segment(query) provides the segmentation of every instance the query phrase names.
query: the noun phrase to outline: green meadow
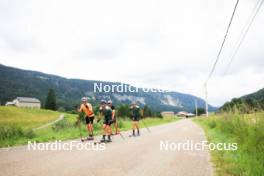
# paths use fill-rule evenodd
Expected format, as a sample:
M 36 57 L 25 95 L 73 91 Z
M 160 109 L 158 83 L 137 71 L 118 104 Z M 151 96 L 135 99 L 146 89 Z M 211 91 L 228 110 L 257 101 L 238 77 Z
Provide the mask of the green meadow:
M 34 130 L 34 128 L 38 127 L 58 119 L 61 114 L 60 112 L 44 110 L 28 109 L 25 108 L 7 107 L 0 106 L 0 147 L 4 147 L 27 144 L 29 141 L 44 142 L 58 140 L 76 139 L 80 137 L 80 130 L 84 137 L 87 136 L 86 126 L 84 120 L 81 120 L 80 127 L 77 122 L 78 114 L 70 114 L 64 113 L 64 120 L 59 121 L 54 124 L 42 129 Z M 147 126 L 153 126 L 173 122 L 180 119 L 175 117 L 167 117 L 163 118 L 144 118 L 144 125 L 141 121 L 140 125 L 143 129 L 145 124 Z M 120 131 L 125 131 L 131 129 L 131 122 L 129 118 L 122 118 L 118 119 Z M 102 130 L 102 120 L 97 123 L 95 119 L 94 127 L 94 131 L 95 135 L 100 135 Z

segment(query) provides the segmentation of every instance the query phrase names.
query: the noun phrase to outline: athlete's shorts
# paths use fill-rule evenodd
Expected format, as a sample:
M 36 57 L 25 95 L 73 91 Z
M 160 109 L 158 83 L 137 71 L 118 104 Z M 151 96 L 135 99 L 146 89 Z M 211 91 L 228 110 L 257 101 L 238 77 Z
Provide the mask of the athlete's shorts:
M 110 118 L 104 118 L 104 120 L 103 124 L 108 125 L 110 126 L 112 122 L 112 119 Z
M 90 117 L 86 116 L 85 118 L 86 122 L 86 124 L 93 124 L 94 118 L 94 116 Z
M 140 119 L 138 118 L 134 118 L 136 117 L 132 118 L 132 121 L 138 122 Z

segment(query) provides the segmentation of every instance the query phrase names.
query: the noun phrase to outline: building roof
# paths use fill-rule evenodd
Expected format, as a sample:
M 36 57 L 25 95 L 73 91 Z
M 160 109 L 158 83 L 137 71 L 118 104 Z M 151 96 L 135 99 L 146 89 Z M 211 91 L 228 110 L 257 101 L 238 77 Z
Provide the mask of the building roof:
M 191 113 L 186 114 L 189 116 L 195 116 L 195 114 Z
M 188 113 L 189 112 L 181 111 L 176 114 L 178 115 L 187 115 Z
M 15 105 L 15 103 L 13 102 L 6 102 L 5 106 L 6 104 L 6 106 L 11 105 Z
M 161 114 L 174 114 L 174 112 L 172 111 L 165 111 L 161 112 Z
M 36 99 L 38 98 L 24 97 L 17 97 L 16 100 L 20 101 L 18 102 L 31 103 L 40 103 L 40 100 Z

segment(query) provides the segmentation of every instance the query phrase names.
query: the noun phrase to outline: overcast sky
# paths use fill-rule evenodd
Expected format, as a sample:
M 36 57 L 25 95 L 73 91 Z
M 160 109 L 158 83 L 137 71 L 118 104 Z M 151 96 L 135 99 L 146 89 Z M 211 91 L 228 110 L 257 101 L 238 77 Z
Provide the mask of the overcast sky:
M 172 90 L 204 97 L 203 85 L 213 64 L 220 46 L 236 0 L 110 0 L 31 0 L 0 0 L 0 64 L 45 72 L 71 78 L 78 78 L 90 80 L 118 81 L 142 87 L 152 87 Z M 213 105 L 219 105 L 232 98 L 253 92 L 264 87 L 264 6 L 259 12 L 228 73 L 224 74 L 236 42 L 257 0 L 241 0 L 222 55 L 215 72 L 208 84 L 209 103 Z

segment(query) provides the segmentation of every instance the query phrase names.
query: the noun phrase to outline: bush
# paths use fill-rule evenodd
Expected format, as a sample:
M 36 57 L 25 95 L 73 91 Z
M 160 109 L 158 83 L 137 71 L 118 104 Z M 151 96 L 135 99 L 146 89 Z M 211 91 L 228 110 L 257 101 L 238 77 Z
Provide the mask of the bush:
M 69 111 L 65 111 L 66 113 L 71 114 L 79 114 L 75 111 L 77 110 L 71 110 Z
M 117 116 L 120 117 L 125 118 L 126 117 L 130 117 L 131 115 L 131 113 L 129 105 L 124 104 L 120 105 L 117 109 Z
M 27 131 L 26 131 L 24 135 L 25 135 L 26 138 L 31 139 L 35 137 L 36 135 L 33 130 L 29 130 Z
M 213 129 L 214 128 L 216 127 L 216 123 L 215 120 L 210 120 L 208 123 L 209 128 Z
M 52 128 L 54 131 L 58 131 L 68 128 L 72 128 L 74 125 L 69 122 L 65 119 L 62 120 L 56 123 L 52 126 Z
M 123 128 L 124 127 L 124 123 L 123 120 L 119 119 L 121 120 L 118 120 L 118 128 Z
M 21 127 L 16 126 L 2 125 L 0 127 L 0 139 L 2 140 L 9 139 L 22 136 L 24 135 L 24 133 Z
M 65 112 L 65 108 L 63 107 L 59 107 L 57 111 L 61 112 Z

